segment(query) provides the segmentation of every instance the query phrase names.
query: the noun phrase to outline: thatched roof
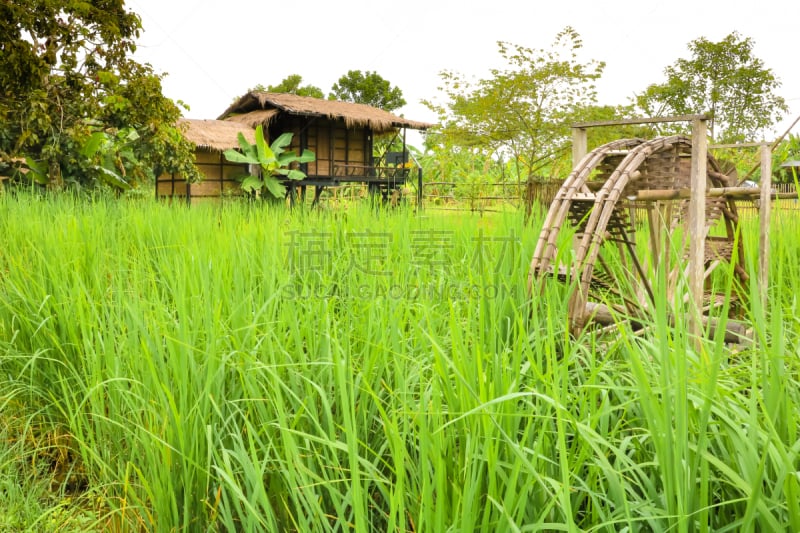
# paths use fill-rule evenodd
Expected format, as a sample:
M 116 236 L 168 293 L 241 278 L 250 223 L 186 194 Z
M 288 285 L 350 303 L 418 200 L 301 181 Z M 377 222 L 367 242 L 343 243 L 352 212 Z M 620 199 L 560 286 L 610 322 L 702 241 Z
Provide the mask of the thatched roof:
M 429 128 L 433 124 L 409 120 L 386 111 L 368 105 L 314 98 L 285 93 L 273 93 L 252 91 L 241 97 L 220 115 L 220 119 L 241 121 L 250 124 L 263 122 L 255 120 L 262 115 L 245 118 L 245 114 L 250 114 L 255 112 L 274 111 L 301 116 L 329 118 L 333 120 L 343 120 L 347 127 L 369 127 L 376 133 L 385 133 L 401 127 L 422 130 Z M 266 116 L 268 122 L 273 119 L 274 115 Z
M 233 115 L 226 118 L 225 121 L 237 122 L 255 128 L 259 125 L 268 126 L 272 121 L 280 112 L 278 109 L 265 109 L 252 111 L 243 114 Z
M 178 124 L 185 138 L 200 148 L 220 152 L 225 150 L 238 148 L 238 133 L 242 133 L 250 143 L 255 143 L 255 132 L 253 128 L 245 124 L 234 122 L 214 120 L 179 119 Z

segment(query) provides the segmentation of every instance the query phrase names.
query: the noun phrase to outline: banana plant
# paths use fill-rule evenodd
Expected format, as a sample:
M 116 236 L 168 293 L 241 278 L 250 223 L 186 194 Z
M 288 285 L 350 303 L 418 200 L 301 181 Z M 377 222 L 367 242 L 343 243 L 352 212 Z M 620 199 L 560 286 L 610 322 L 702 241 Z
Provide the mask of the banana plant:
M 288 132 L 281 135 L 269 146 L 264 138 L 263 129 L 261 125 L 256 128 L 255 137 L 255 144 L 251 144 L 247 141 L 242 133 L 238 133 L 238 141 L 241 151 L 231 150 L 225 150 L 224 155 L 229 162 L 259 165 L 261 170 L 260 175 L 246 175 L 241 183 L 241 188 L 248 193 L 259 192 L 265 189 L 276 198 L 282 198 L 286 195 L 285 179 L 296 180 L 301 180 L 306 177 L 305 173 L 297 169 L 288 167 L 293 163 L 307 163 L 315 160 L 315 155 L 312 151 L 305 149 L 299 157 L 295 152 L 284 150 L 290 145 L 293 134 Z
M 128 170 L 140 164 L 134 153 L 131 145 L 141 137 L 134 128 L 123 128 L 113 135 L 104 131 L 97 131 L 92 134 L 79 150 L 82 155 L 92 162 L 89 166 L 97 172 L 100 179 L 107 184 L 119 189 L 127 190 L 132 187 L 125 178 Z
M 131 189 L 131 184 L 126 179 L 126 175 L 135 170 L 141 165 L 134 152 L 133 145 L 140 137 L 136 130 L 128 127 L 115 131 L 95 131 L 82 141 L 78 149 L 78 155 L 82 156 L 74 161 L 80 170 L 88 176 L 117 189 L 126 190 Z M 23 168 L 17 171 L 16 177 L 23 177 L 37 184 L 45 186 L 52 185 L 53 167 L 60 174 L 60 161 L 37 160 L 30 156 L 26 156 Z M 65 180 L 75 182 L 74 176 L 64 176 Z

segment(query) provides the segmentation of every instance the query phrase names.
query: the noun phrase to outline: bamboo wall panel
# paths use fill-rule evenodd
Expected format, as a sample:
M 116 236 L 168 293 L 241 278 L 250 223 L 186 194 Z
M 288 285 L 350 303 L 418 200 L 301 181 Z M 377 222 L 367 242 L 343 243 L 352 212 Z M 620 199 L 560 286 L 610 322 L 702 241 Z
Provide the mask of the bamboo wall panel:
M 331 173 L 330 148 L 331 144 L 329 136 L 329 131 L 326 125 L 325 129 L 321 128 L 317 129 L 316 143 L 316 147 L 314 150 L 317 160 L 314 165 L 314 174 L 319 175 L 330 175 Z M 309 174 L 311 174 L 311 164 L 309 164 Z
M 186 196 L 187 192 L 187 185 L 186 181 L 179 177 L 176 179 L 172 179 L 170 175 L 166 174 L 159 177 L 157 183 L 157 192 L 158 196 Z
M 221 153 L 202 150 L 197 150 L 195 154 L 195 164 L 204 178 L 201 182 L 187 184 L 183 176 L 176 174 L 163 174 L 157 178 L 156 191 L 158 196 L 185 196 L 189 195 L 193 198 L 216 197 L 226 194 L 236 194 L 240 192 L 238 179 L 248 172 L 247 165 L 230 163 L 226 161 Z

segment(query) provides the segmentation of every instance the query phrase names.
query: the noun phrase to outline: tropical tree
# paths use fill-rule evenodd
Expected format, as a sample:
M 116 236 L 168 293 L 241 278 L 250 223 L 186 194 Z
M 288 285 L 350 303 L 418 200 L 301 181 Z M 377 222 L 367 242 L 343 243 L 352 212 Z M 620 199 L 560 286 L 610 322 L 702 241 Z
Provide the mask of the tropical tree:
M 306 148 L 301 155 L 285 150 L 291 143 L 293 134 L 289 132 L 282 134 L 269 146 L 265 140 L 262 126 L 258 124 L 255 134 L 255 144 L 251 144 L 247 141 L 242 133 L 238 133 L 238 142 L 240 146 L 241 152 L 234 150 L 225 150 L 224 155 L 228 161 L 259 166 L 259 174 L 248 175 L 243 178 L 241 186 L 245 192 L 260 194 L 264 191 L 268 191 L 274 198 L 283 198 L 286 193 L 286 188 L 281 178 L 292 180 L 303 180 L 307 175 L 299 169 L 289 167 L 294 163 L 307 163 L 315 160 L 315 154 Z
M 372 71 L 350 70 L 333 85 L 328 99 L 365 104 L 388 111 L 393 111 L 407 104 L 401 90 L 382 77 L 376 72 Z
M 594 61 L 578 62 L 577 53 L 583 45 L 577 31 L 568 27 L 556 35 L 551 50 L 537 50 L 505 42 L 498 42 L 499 53 L 507 64 L 507 68 L 490 70 L 491 76 L 473 83 L 458 73 L 447 71 L 440 73 L 445 103 L 423 102 L 438 115 L 440 127 L 429 135 L 429 142 L 441 145 L 448 150 L 468 150 L 511 162 L 518 180 L 524 181 L 538 177 L 543 169 L 554 169 L 548 177 L 558 177 L 567 167 L 555 164 L 556 160 L 569 156 L 570 123 L 580 118 L 582 112 L 596 101 L 594 81 L 600 77 L 605 63 Z
M 191 179 L 199 174 L 193 164 L 193 148 L 175 127 L 181 112 L 178 106 L 162 94 L 161 79 L 149 65 L 142 65 L 131 59 L 141 27 L 140 17 L 124 8 L 123 0 L 86 1 L 76 0 L 8 0 L 0 4 L 0 109 L 0 160 L 7 166 L 18 167 L 21 160 L 27 161 L 28 172 L 18 172 L 17 176 L 36 177 L 37 181 L 56 187 L 71 183 L 86 187 L 104 183 L 120 187 L 151 180 L 156 169 L 182 173 Z
M 766 129 L 779 120 L 788 109 L 784 99 L 775 93 L 782 83 L 763 62 L 753 54 L 754 42 L 749 38 L 742 38 L 737 32 L 733 32 L 717 43 L 702 37 L 690 42 L 688 48 L 691 55 L 689 59 L 681 58 L 665 69 L 666 81 L 659 84 L 652 84 L 636 97 L 636 103 L 646 115 L 652 116 L 709 113 L 709 135 L 719 142 L 731 142 L 755 139 Z
M 324 92 L 319 88 L 312 85 L 302 85 L 303 79 L 301 75 L 297 74 L 291 74 L 282 80 L 279 84 L 266 86 L 259 84 L 248 91 L 259 91 L 279 93 L 285 93 L 318 98 L 324 98 Z

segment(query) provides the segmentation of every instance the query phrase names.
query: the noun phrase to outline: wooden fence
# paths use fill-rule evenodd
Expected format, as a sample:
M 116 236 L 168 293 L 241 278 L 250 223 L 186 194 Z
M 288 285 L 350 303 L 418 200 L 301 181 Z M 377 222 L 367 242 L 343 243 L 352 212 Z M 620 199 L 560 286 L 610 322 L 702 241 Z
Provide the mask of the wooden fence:
M 524 207 L 528 212 L 535 204 L 540 209 L 547 210 L 561 186 L 561 182 L 499 183 L 487 183 L 471 184 L 451 182 L 423 182 L 423 204 L 425 209 L 483 212 L 497 211 L 504 207 L 511 206 L 517 208 Z M 776 209 L 800 209 L 800 201 L 796 199 L 779 199 L 773 204 Z M 795 185 L 791 183 L 773 184 L 773 191 L 780 193 L 796 193 Z M 739 210 L 750 211 L 758 211 L 758 200 L 739 201 L 737 205 Z M 646 216 L 646 209 L 642 206 L 634 206 L 635 217 Z
M 446 182 L 441 181 L 423 183 L 423 206 L 427 209 L 433 209 L 463 211 L 496 211 L 506 207 L 522 208 L 534 202 L 546 207 L 550 204 L 561 186 L 561 182 L 534 182 L 530 183 L 520 182 L 479 183 Z

